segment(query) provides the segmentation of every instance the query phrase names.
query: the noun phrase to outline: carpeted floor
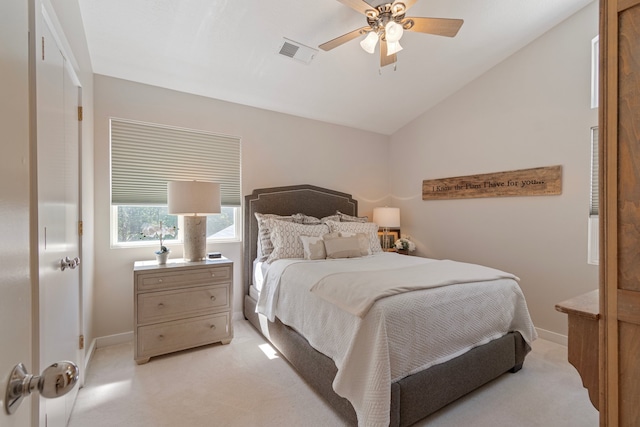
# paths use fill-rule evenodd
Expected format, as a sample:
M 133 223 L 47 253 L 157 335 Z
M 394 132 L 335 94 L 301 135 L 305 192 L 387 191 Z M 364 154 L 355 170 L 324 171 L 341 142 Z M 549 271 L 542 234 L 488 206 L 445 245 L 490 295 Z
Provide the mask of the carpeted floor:
M 285 361 L 271 354 L 265 340 L 244 320 L 234 322 L 235 336 L 230 345 L 214 345 L 155 358 L 145 365 L 136 365 L 133 359 L 132 343 L 100 348 L 95 351 L 88 370 L 85 387 L 80 390 L 68 427 L 140 426 L 343 426 L 344 422 L 302 381 Z M 420 422 L 415 426 L 567 427 L 598 427 L 598 413 L 591 404 L 577 372 L 567 361 L 566 347 L 538 338 L 520 373 L 506 374 Z

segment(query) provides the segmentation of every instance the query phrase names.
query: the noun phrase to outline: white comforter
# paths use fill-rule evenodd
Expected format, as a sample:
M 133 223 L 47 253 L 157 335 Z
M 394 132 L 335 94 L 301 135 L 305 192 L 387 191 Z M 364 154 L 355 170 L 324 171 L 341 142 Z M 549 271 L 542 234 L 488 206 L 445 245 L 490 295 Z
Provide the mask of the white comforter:
M 314 348 L 333 359 L 339 369 L 332 386 L 336 393 L 348 399 L 356 410 L 359 426 L 389 426 L 390 383 L 419 371 L 454 358 L 475 347 L 486 343 L 511 331 L 519 331 L 529 344 L 537 337 L 523 295 L 515 279 L 505 279 L 468 283 L 402 293 L 381 299 L 374 304 L 363 318 L 359 318 L 313 294 L 310 290 L 315 284 L 328 275 L 353 271 L 370 271 L 407 268 L 435 261 L 423 258 L 384 253 L 362 258 L 317 261 L 281 260 L 274 262 L 267 271 L 256 310 L 273 321 L 276 317 L 305 336 Z

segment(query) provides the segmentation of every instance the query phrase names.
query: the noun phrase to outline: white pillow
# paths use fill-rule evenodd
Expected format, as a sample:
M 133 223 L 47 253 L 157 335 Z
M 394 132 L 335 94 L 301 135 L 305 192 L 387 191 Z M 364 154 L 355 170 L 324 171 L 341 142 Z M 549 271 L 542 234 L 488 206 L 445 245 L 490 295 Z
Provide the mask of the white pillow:
M 271 233 L 270 235 L 274 248 L 266 261 L 270 263 L 278 259 L 291 258 L 304 258 L 304 250 L 300 236 L 306 236 L 319 237 L 329 232 L 328 226 L 324 224 L 310 225 L 286 222 L 275 219 L 269 219 L 269 226 Z
M 331 234 L 323 236 L 326 253 L 326 258 L 330 259 L 347 258 L 354 258 L 362 256 L 359 239 L 357 234 L 348 237 L 336 236 L 330 238 Z
M 378 225 L 370 222 L 365 223 L 357 222 L 343 222 L 327 221 L 330 231 L 333 232 L 364 233 L 368 238 L 369 244 L 369 248 L 372 254 L 383 252 L 380 243 L 378 235 Z
M 372 254 L 370 247 L 368 234 L 364 233 L 341 232 L 338 234 L 342 237 L 352 237 L 354 236 L 358 238 L 360 253 L 361 251 L 361 256 L 367 256 Z
M 324 242 L 323 237 L 319 236 L 299 236 L 303 246 L 304 258 L 306 260 L 310 260 L 325 259 L 327 256 Z
M 266 261 L 273 250 L 273 244 L 270 237 L 271 232 L 269 220 L 276 219 L 283 221 L 294 222 L 294 216 L 283 216 L 272 214 L 264 214 L 255 212 L 255 215 L 258 225 L 257 259 L 260 261 Z

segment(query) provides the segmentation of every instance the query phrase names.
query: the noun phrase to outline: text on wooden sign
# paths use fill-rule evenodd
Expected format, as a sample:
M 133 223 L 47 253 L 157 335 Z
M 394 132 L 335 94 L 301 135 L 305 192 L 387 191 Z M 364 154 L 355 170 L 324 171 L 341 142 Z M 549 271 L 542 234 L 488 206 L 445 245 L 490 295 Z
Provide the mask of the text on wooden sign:
M 433 200 L 469 198 L 550 195 L 558 195 L 562 193 L 562 165 L 484 174 L 429 180 L 424 180 L 422 188 L 423 200 Z

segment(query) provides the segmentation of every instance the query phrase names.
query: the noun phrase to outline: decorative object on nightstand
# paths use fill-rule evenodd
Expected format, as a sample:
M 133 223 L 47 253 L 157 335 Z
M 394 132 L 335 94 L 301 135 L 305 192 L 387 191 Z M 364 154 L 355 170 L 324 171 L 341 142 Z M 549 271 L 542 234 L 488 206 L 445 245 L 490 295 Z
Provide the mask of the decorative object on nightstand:
M 393 244 L 389 238 L 389 228 L 400 228 L 400 212 L 399 208 L 389 207 L 376 207 L 373 212 L 373 222 L 383 228 L 383 237 L 382 246 L 383 250 L 391 249 Z
M 183 257 L 185 261 L 190 262 L 206 260 L 206 215 L 221 213 L 220 194 L 220 184 L 211 182 L 195 181 L 172 181 L 167 184 L 168 190 L 167 197 L 169 214 L 184 215 L 184 252 Z
M 410 240 L 410 236 L 403 235 L 400 239 L 396 240 L 394 244 L 396 251 L 401 254 L 409 254 L 409 252 L 415 251 L 416 247 L 414 243 Z
M 168 227 L 164 226 L 162 221 L 160 221 L 158 226 L 150 225 L 144 228 L 144 229 L 140 234 L 140 239 L 150 237 L 154 238 L 159 238 L 159 242 L 160 246 L 159 250 L 155 251 L 156 259 L 158 265 L 162 265 L 166 264 L 168 257 L 170 253 L 170 249 L 163 245 L 163 241 L 167 235 L 172 235 L 174 238 L 177 231 L 177 227 Z
M 134 359 L 139 365 L 148 362 L 151 357 L 217 342 L 228 345 L 233 337 L 231 306 L 233 295 L 233 262 L 222 257 L 217 259 L 189 263 L 173 259 L 165 265 L 157 265 L 155 261 L 139 261 L 134 264 Z

